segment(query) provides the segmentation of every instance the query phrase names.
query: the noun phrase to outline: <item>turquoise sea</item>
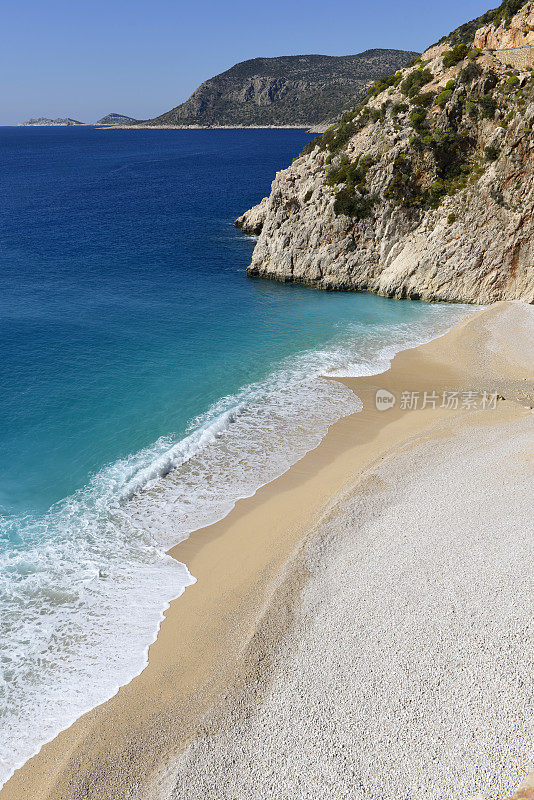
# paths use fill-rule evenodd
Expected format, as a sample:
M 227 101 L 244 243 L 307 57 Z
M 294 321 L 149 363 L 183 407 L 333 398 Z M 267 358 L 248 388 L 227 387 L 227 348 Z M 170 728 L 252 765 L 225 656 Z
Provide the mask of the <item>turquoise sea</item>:
M 195 578 L 164 551 L 200 527 L 224 516 L 237 500 L 278 475 L 319 442 L 332 421 L 359 409 L 359 400 L 341 385 L 321 378 L 324 374 L 369 374 L 386 368 L 393 353 L 444 332 L 466 314 L 466 307 L 391 300 L 364 294 L 330 293 L 247 278 L 245 271 L 255 242 L 234 228 L 233 219 L 266 194 L 276 171 L 288 165 L 310 137 L 303 130 L 106 131 L 89 128 L 0 128 L 0 638 L 0 783 L 46 741 L 88 709 L 106 699 L 142 669 L 165 608 Z

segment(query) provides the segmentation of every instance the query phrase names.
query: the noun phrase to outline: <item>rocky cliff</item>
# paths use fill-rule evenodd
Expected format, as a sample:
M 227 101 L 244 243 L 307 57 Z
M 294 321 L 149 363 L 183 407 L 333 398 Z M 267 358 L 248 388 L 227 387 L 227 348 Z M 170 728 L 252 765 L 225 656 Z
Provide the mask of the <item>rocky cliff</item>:
M 481 303 L 514 298 L 534 303 L 534 78 L 531 64 L 534 56 L 534 0 L 507 0 L 498 8 L 456 30 L 425 52 L 419 62 L 373 84 L 365 101 L 308 145 L 292 166 L 276 175 L 270 196 L 235 222 L 245 230 L 260 234 L 248 273 L 330 289 L 367 290 L 390 296 Z M 503 52 L 512 46 L 527 47 L 524 67 L 508 67 Z
M 193 126 L 308 126 L 335 119 L 364 95 L 367 88 L 373 80 L 412 61 L 419 53 L 395 50 L 373 49 L 357 55 L 339 56 L 308 55 L 252 59 L 235 65 L 230 69 L 204 82 L 187 101 L 158 117 L 141 123 L 146 125 Z

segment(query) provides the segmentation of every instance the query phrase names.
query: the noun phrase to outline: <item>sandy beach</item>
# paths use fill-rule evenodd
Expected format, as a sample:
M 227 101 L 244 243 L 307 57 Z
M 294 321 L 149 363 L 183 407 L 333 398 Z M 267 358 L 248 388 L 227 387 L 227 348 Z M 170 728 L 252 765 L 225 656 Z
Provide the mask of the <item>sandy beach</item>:
M 334 424 L 321 444 L 282 476 L 237 505 L 223 521 L 197 532 L 171 552 L 198 580 L 169 608 L 145 670 L 111 700 L 87 714 L 40 751 L 0 790 L 0 800 L 124 800 L 131 798 L 239 800 L 243 798 L 425 798 L 508 797 L 534 767 L 534 704 L 532 543 L 534 307 L 512 301 L 479 312 L 441 338 L 396 356 L 390 369 L 381 375 L 342 380 L 363 400 L 363 410 Z M 396 402 L 386 410 L 377 409 L 376 390 L 392 393 Z

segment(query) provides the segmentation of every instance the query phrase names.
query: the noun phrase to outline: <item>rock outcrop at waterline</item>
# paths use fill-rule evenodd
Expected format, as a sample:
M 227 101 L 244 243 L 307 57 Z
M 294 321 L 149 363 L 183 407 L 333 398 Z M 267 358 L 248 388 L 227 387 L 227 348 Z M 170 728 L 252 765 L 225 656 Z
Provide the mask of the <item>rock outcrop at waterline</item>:
M 246 232 L 260 233 L 248 274 L 302 283 L 326 289 L 367 290 L 390 296 L 461 302 L 488 303 L 507 298 L 534 302 L 534 80 L 532 68 L 509 68 L 496 52 L 473 49 L 473 41 L 491 41 L 492 51 L 519 39 L 522 46 L 534 45 L 534 1 L 507 0 L 497 9 L 482 16 L 480 29 L 469 22 L 424 53 L 420 62 L 372 85 L 366 101 L 311 143 L 289 168 L 277 174 L 269 196 L 235 222 Z
M 261 232 L 267 216 L 269 201 L 269 197 L 265 197 L 255 206 L 236 219 L 235 225 L 243 230 L 243 232 L 248 234 L 259 235 Z

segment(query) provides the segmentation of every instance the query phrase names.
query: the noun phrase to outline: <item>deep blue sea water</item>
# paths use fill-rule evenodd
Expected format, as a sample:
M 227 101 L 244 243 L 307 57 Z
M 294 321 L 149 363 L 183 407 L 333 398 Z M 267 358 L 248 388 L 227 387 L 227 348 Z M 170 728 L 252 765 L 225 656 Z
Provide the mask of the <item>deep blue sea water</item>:
M 255 242 L 235 229 L 232 220 L 266 194 L 276 171 L 287 166 L 310 137 L 305 131 L 107 131 L 90 128 L 0 128 L 0 634 L 0 782 L 44 742 L 86 710 L 105 699 L 141 669 L 165 607 L 192 579 L 186 568 L 165 555 L 165 548 L 227 513 L 234 502 L 285 470 L 318 442 L 335 419 L 358 409 L 358 400 L 342 386 L 320 378 L 323 373 L 362 374 L 383 370 L 394 352 L 440 334 L 466 314 L 465 308 L 386 299 L 364 294 L 330 293 L 247 278 L 245 271 Z

